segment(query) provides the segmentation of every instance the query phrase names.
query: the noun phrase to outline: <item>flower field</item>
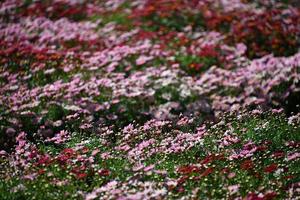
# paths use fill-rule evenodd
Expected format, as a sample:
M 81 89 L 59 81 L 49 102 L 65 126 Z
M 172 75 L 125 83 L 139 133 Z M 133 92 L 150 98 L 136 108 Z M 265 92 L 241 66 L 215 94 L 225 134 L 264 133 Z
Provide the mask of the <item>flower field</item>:
M 300 3 L 296 0 L 85 0 L 1 0 L 0 8 L 0 199 L 115 199 L 119 200 L 176 199 L 224 199 L 247 200 L 300 199 Z

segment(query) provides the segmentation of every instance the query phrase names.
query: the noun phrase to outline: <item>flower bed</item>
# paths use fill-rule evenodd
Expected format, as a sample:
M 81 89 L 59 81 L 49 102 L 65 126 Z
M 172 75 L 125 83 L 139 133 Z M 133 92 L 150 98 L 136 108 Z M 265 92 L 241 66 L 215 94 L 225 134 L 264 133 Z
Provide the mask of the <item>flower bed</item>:
M 300 37 L 300 9 L 294 1 L 260 1 L 224 0 L 211 1 L 161 0 L 132 0 L 83 1 L 63 0 L 47 1 L 8 0 L 0 2 L 0 199 L 218 199 L 295 199 L 299 197 L 299 180 L 300 82 Z

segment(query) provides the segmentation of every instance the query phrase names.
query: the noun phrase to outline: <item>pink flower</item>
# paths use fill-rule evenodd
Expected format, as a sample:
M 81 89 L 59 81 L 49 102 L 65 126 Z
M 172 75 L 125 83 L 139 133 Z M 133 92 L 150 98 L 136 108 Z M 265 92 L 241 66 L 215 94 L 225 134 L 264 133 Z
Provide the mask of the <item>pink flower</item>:
M 94 156 L 100 152 L 100 150 L 98 149 L 96 149 L 92 151 L 91 155 Z
M 153 57 L 151 56 L 148 57 L 143 55 L 139 57 L 136 61 L 136 65 L 142 65 L 149 61 L 153 59 Z
M 103 159 L 107 159 L 111 157 L 109 153 L 107 152 L 105 152 L 101 154 L 101 158 Z
M 32 173 L 34 174 L 30 174 L 23 176 L 24 179 L 29 180 L 33 180 L 37 177 L 37 173 Z
M 289 154 L 287 158 L 288 161 L 294 160 L 300 158 L 300 153 L 298 152 L 290 154 Z
M 7 155 L 6 151 L 2 150 L 0 152 L 0 156 L 6 156 Z
M 144 168 L 145 173 L 146 172 L 151 171 L 153 168 L 154 170 L 155 165 L 150 165 Z
M 228 178 L 230 178 L 230 179 L 235 177 L 236 175 L 236 173 L 232 172 L 228 174 Z
M 236 185 L 234 185 L 228 186 L 228 190 L 230 195 L 237 193 L 239 189 L 240 185 L 238 184 Z

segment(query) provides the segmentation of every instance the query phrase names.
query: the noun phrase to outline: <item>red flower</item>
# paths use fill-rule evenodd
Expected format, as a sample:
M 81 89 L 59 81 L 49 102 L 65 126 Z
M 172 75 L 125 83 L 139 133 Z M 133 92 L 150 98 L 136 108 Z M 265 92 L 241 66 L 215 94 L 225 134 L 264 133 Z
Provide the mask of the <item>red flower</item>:
M 230 172 L 229 168 L 224 168 L 220 171 L 222 172 L 220 173 L 227 174 Z
M 285 153 L 282 151 L 278 151 L 273 153 L 273 157 L 278 158 L 280 158 L 284 157 Z
M 78 173 L 77 175 L 76 173 L 76 178 L 79 179 L 83 179 L 88 176 L 87 175 L 86 173 Z
M 31 159 L 35 158 L 38 154 L 36 150 L 32 150 L 34 151 L 30 152 L 29 157 Z
M 262 145 L 257 147 L 257 151 L 264 151 L 268 149 L 269 148 L 265 145 Z
M 40 175 L 45 173 L 45 170 L 43 169 L 39 169 L 38 172 L 39 176 Z
M 178 172 L 182 174 L 190 174 L 194 172 L 199 172 L 200 170 L 198 167 L 190 165 L 191 166 L 183 166 L 178 169 Z
M 71 155 L 70 156 L 76 153 L 75 152 L 74 150 L 70 148 L 67 148 L 63 150 L 63 154 L 67 155 Z
M 253 168 L 254 166 L 253 161 L 251 160 L 246 160 L 241 164 L 240 168 L 244 170 L 249 170 Z
M 85 147 L 81 150 L 83 152 L 81 153 L 85 153 L 84 154 L 89 152 L 89 148 Z
M 104 176 L 109 176 L 110 175 L 110 171 L 108 169 L 104 169 L 99 171 L 99 175 Z
M 261 177 L 260 173 L 256 172 L 252 175 L 258 179 L 262 179 L 262 175 Z
M 212 160 L 213 162 L 213 159 L 214 155 L 209 155 L 203 160 L 202 160 L 201 164 L 207 164 L 211 162 Z
M 218 52 L 216 51 L 216 47 L 214 46 L 210 46 L 212 45 L 208 46 L 203 47 L 203 48 L 199 54 L 199 56 L 204 57 L 218 57 Z
M 271 173 L 275 171 L 278 167 L 278 165 L 274 163 L 268 166 L 264 169 L 264 172 Z
M 246 198 L 248 200 L 269 200 L 274 199 L 277 195 L 277 193 L 272 191 L 271 192 L 267 192 L 266 195 L 265 193 L 263 197 L 259 197 L 257 194 L 253 193 L 248 194 Z
M 264 199 L 258 196 L 258 195 L 254 193 L 251 193 L 247 195 L 246 199 L 249 200 L 262 200 Z
M 223 160 L 224 159 L 224 155 L 217 155 L 211 154 L 213 155 L 209 155 L 203 160 L 202 160 L 201 164 L 207 164 L 213 161 L 218 160 Z
M 277 195 L 277 193 L 272 191 L 273 192 L 268 192 L 268 193 L 264 195 L 264 200 L 270 200 L 275 199 L 275 198 Z
M 180 178 L 177 182 L 179 185 L 184 183 L 189 177 L 188 176 L 184 176 Z
M 213 168 L 209 168 L 205 170 L 201 175 L 201 177 L 203 177 L 207 176 L 213 172 L 215 170 Z
M 51 163 L 51 159 L 48 155 L 45 155 L 41 156 L 37 162 L 37 165 L 47 165 Z
M 178 188 L 178 192 L 181 193 L 183 193 L 185 190 L 182 186 Z
M 69 157 L 65 155 L 61 155 L 58 157 L 57 158 L 58 163 L 62 165 L 66 164 L 67 160 L 68 162 Z

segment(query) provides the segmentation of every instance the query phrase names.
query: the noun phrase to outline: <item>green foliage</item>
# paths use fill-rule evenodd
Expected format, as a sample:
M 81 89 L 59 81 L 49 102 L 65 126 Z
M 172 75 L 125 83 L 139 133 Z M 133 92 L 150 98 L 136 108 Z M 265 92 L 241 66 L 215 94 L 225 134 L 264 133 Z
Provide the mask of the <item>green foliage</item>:
M 188 74 L 193 75 L 203 72 L 207 70 L 212 66 L 217 65 L 219 65 L 219 62 L 217 58 L 213 57 L 204 57 L 193 55 L 180 55 L 180 54 L 175 57 L 176 61 L 179 62 L 180 65 L 182 69 L 188 73 Z

